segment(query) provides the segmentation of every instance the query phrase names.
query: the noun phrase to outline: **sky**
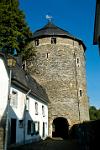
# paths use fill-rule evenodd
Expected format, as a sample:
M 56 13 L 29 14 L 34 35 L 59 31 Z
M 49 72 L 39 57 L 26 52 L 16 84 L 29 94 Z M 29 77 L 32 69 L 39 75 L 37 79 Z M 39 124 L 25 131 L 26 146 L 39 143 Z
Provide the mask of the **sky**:
M 69 32 L 76 37 L 82 40 L 86 46 L 87 48 L 85 53 L 86 59 L 86 70 L 87 90 L 87 94 L 89 98 L 89 102 L 91 106 L 96 106 L 94 107 L 100 108 L 100 59 L 98 46 L 94 45 L 93 44 L 94 24 L 95 14 L 95 10 L 96 0 L 19 0 L 20 4 L 20 9 L 24 11 L 26 19 L 26 21 L 32 32 L 43 27 L 47 22 L 46 15 L 49 15 L 53 17 L 53 20 L 52 20 L 54 24 Z

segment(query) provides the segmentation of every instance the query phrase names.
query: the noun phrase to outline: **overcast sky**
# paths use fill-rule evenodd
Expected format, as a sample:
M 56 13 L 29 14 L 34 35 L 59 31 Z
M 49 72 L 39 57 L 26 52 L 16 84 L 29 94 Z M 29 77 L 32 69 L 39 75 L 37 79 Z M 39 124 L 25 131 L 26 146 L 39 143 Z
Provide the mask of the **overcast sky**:
M 95 15 L 95 0 L 19 0 L 20 2 L 20 7 L 24 12 L 26 17 L 26 21 L 32 32 L 44 26 L 47 22 L 46 17 L 45 17 L 47 14 L 53 16 L 53 23 L 71 33 L 71 34 L 80 39 L 83 41 L 87 48 L 86 53 L 86 69 L 87 89 L 87 93 L 89 98 L 90 104 L 95 106 L 98 108 L 100 108 L 100 57 L 98 51 L 98 47 L 94 45 L 93 44 L 94 21 Z

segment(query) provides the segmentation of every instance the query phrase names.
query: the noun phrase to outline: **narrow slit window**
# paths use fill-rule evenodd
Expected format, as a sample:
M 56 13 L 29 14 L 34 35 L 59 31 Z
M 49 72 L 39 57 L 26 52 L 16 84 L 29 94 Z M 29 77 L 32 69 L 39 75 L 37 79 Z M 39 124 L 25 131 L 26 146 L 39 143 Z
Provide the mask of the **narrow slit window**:
M 82 90 L 80 90 L 80 97 L 82 97 Z
M 79 58 L 77 58 L 77 64 L 79 64 Z
M 47 52 L 47 59 L 49 55 Z
M 76 63 L 79 68 L 80 64 L 80 59 L 78 58 L 77 57 L 76 62 Z

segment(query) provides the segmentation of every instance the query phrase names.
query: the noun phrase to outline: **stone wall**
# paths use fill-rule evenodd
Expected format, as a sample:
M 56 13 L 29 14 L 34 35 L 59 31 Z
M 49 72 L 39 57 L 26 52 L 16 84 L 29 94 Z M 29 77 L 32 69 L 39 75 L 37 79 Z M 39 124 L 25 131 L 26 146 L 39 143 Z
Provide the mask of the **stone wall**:
M 78 124 L 76 124 L 71 128 L 70 133 L 70 138 L 72 139 L 76 139 L 78 140 L 81 147 L 83 147 L 84 150 L 92 150 L 99 149 L 96 147 L 100 147 L 100 131 L 99 133 L 100 127 L 100 120 L 96 120 L 94 121 L 89 121 Z
M 84 50 L 83 46 L 78 43 L 78 41 L 75 41 L 71 39 L 57 37 L 57 43 L 55 44 L 51 44 L 51 38 L 49 37 L 50 38 L 45 38 L 39 39 L 39 46 L 36 47 L 36 58 L 31 63 L 31 65 L 28 65 L 28 69 L 29 69 L 32 76 L 45 88 L 50 102 L 49 103 L 49 135 L 53 134 L 52 133 L 52 123 L 54 119 L 58 117 L 62 117 L 66 118 L 71 126 L 76 123 L 81 122 L 85 120 L 89 120 L 88 103 L 87 99 L 86 86 L 85 62 L 84 54 Z M 33 43 L 34 45 L 34 40 Z

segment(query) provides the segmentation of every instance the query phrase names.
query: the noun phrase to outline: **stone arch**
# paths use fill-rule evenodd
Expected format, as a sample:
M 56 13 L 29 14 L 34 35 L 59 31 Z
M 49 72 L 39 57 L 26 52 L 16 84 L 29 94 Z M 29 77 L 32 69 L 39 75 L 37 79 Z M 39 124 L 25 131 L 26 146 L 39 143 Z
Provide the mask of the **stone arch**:
M 52 125 L 52 137 L 62 137 L 60 138 L 67 139 L 68 138 L 69 128 L 69 124 L 67 119 L 63 117 L 58 117 L 54 119 Z

